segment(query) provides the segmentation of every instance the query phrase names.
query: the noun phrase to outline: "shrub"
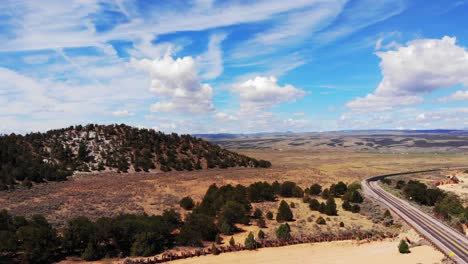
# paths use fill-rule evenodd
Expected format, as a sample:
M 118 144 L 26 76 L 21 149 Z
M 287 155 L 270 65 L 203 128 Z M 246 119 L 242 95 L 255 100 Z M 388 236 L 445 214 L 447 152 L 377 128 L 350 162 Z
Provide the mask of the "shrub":
M 335 201 L 333 197 L 329 197 L 327 200 L 326 205 L 325 203 L 324 213 L 332 216 L 337 215 L 337 210 Z
M 254 236 L 252 232 L 250 232 L 245 240 L 245 248 L 249 250 L 253 250 L 257 248 L 257 242 L 255 240 Z
M 306 195 L 305 195 L 302 200 L 304 204 L 305 203 L 309 203 L 311 200 L 310 196 Z
M 259 239 L 264 239 L 265 237 L 265 233 L 261 230 L 259 230 L 258 235 L 257 235 Z
M 293 197 L 302 198 L 304 196 L 304 192 L 301 187 L 300 187 L 296 185 L 293 190 Z
M 295 203 L 293 202 L 290 203 L 290 208 L 295 208 Z
M 398 189 L 402 189 L 405 185 L 407 183 L 403 180 L 398 180 L 395 187 Z
M 440 201 L 435 204 L 434 211 L 435 212 L 440 215 L 444 217 L 449 219 L 453 216 L 461 216 L 463 215 L 465 210 L 459 198 L 454 194 L 449 194 L 446 196 Z
M 178 236 L 179 241 L 182 245 L 193 246 L 198 246 L 202 245 L 201 241 L 214 241 L 216 235 L 218 231 L 214 223 L 214 219 L 212 217 L 202 214 L 193 213 L 188 215 L 185 223 L 182 227 L 179 235 Z
M 381 182 L 387 185 L 391 185 L 392 181 L 390 180 L 392 179 L 384 178 L 380 180 Z
M 320 202 L 319 210 L 317 210 L 321 213 L 325 213 L 325 210 L 326 206 L 324 202 L 322 202 L 321 204 Z
M 130 251 L 132 256 L 143 256 L 145 257 L 157 254 L 164 251 L 165 247 L 163 243 L 160 243 L 161 239 L 160 234 L 153 232 L 144 232 L 136 235 L 135 240 L 132 245 Z
M 272 186 L 271 184 L 274 194 L 279 195 L 281 194 L 281 184 L 277 181 L 276 181 L 272 183 Z
M 392 216 L 389 210 L 388 209 L 384 212 L 383 217 L 386 218 L 392 218 Z
M 356 204 L 352 206 L 351 211 L 353 213 L 359 213 L 360 211 L 360 206 Z
M 283 200 L 282 200 L 278 209 L 278 214 L 277 212 L 276 220 L 279 222 L 288 221 L 292 221 L 293 219 L 293 215 L 291 210 L 288 204 Z
M 192 210 L 194 208 L 195 204 L 192 198 L 188 196 L 182 198 L 179 203 L 182 208 L 186 210 Z
M 101 257 L 98 254 L 97 246 L 94 244 L 96 243 L 88 242 L 87 246 L 81 256 L 81 260 L 82 259 L 86 261 L 92 261 L 97 260 Z
M 221 234 L 217 234 L 215 237 L 215 243 L 218 244 L 222 244 L 222 239 L 220 235 Z
M 316 220 L 316 223 L 320 225 L 326 225 L 326 221 L 325 220 L 323 217 L 319 216 Z
M 309 208 L 314 211 L 318 211 L 320 208 L 320 202 L 316 199 L 311 199 L 309 203 Z
M 268 211 L 266 215 L 266 217 L 268 220 L 272 220 L 273 218 L 273 213 L 270 211 Z
M 234 234 L 234 233 L 236 230 L 236 228 L 232 225 L 227 222 L 223 222 L 220 227 L 220 231 L 224 234 L 226 235 L 230 235 Z
M 266 228 L 266 224 L 264 219 L 263 218 L 259 218 L 258 220 L 257 218 L 257 226 L 261 228 Z
M 418 181 L 411 180 L 403 187 L 403 192 L 407 198 L 409 198 L 418 203 L 424 205 L 433 206 L 437 202 L 441 200 L 445 197 L 445 193 L 439 189 L 428 189 L 425 184 Z
M 256 208 L 254 212 L 253 217 L 254 218 L 258 219 L 263 217 L 263 212 L 258 208 Z
M 352 203 L 361 203 L 363 202 L 363 198 L 360 193 L 359 191 L 355 190 L 349 190 L 342 196 L 343 201 L 348 201 Z
M 312 195 L 319 195 L 321 192 L 322 191 L 322 187 L 318 184 L 313 184 L 309 189 L 309 194 Z
M 233 201 L 228 201 L 221 209 L 220 213 L 219 214 L 219 221 L 222 223 L 226 222 L 232 226 L 236 223 L 242 223 L 247 224 L 249 220 L 248 217 L 249 219 L 248 213 L 243 205 L 237 202 Z
M 230 246 L 234 246 L 235 245 L 235 241 L 233 237 L 231 237 L 231 239 L 229 241 Z
M 275 192 L 272 185 L 271 185 L 266 182 L 255 182 L 248 187 L 248 196 L 250 201 L 255 202 L 270 201 L 274 201 L 275 199 Z
M 399 251 L 401 254 L 405 254 L 410 253 L 409 247 L 405 240 L 401 240 L 398 247 Z
M 63 245 L 66 251 L 70 253 L 77 251 L 81 253 L 89 246 L 87 242 L 91 240 L 92 236 L 96 231 L 95 226 L 88 218 L 84 217 L 78 217 L 69 221 L 63 237 Z
M 263 160 L 259 160 L 258 163 L 258 167 L 263 168 L 267 168 L 271 167 L 271 162 L 269 161 Z
M 353 191 L 362 189 L 361 188 L 361 186 L 360 182 L 356 182 L 356 181 L 348 185 L 348 191 Z
M 280 189 L 280 195 L 283 197 L 293 197 L 295 191 L 296 185 L 296 183 L 290 181 L 286 181 L 282 183 Z
M 321 197 L 324 199 L 328 199 L 330 194 L 329 191 L 329 189 L 324 189 L 321 194 Z
M 346 211 L 351 211 L 352 207 L 352 206 L 346 199 L 342 204 L 342 208 Z
M 342 222 L 340 222 L 339 225 L 340 227 L 344 227 L 344 223 Z
M 341 181 L 336 184 L 333 184 L 330 188 L 330 192 L 333 196 L 337 197 L 341 196 L 345 194 L 347 190 L 347 185 L 343 182 Z
M 220 254 L 220 250 L 218 249 L 214 243 L 213 242 L 211 249 L 211 250 L 213 254 L 214 255 L 218 255 Z
M 287 224 L 282 224 L 278 227 L 276 231 L 276 235 L 279 240 L 289 240 L 292 238 L 290 233 L 291 231 L 290 226 L 286 223 Z

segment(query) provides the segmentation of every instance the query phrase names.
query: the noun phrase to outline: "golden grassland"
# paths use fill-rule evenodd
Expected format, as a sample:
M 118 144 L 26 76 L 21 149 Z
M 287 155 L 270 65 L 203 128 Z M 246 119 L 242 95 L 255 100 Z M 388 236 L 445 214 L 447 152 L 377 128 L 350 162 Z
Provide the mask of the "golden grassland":
M 14 214 L 24 215 L 43 214 L 53 223 L 60 228 L 68 219 L 80 215 L 84 215 L 94 219 L 104 216 L 111 216 L 123 213 L 135 213 L 160 214 L 164 209 L 173 208 L 179 209 L 177 203 L 183 197 L 189 195 L 199 202 L 210 185 L 239 184 L 248 185 L 256 181 L 294 181 L 304 188 L 316 183 L 327 185 L 342 180 L 348 183 L 378 174 L 438 167 L 467 165 L 468 161 L 468 156 L 463 154 L 394 154 L 362 153 L 343 151 L 240 151 L 241 153 L 257 158 L 270 160 L 274 165 L 268 169 L 262 169 L 240 168 L 160 173 L 134 173 L 124 174 L 112 173 L 90 174 L 78 174 L 63 182 L 53 182 L 37 185 L 30 189 L 19 188 L 11 192 L 0 192 L 0 208 L 8 209 Z

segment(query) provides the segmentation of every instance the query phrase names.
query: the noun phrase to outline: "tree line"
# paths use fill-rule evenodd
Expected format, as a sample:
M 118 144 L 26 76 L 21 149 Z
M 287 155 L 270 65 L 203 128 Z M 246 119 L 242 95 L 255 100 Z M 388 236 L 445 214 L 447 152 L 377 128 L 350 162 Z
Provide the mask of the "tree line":
M 463 231 L 461 224 L 468 223 L 468 207 L 464 207 L 460 198 L 455 194 L 447 192 L 435 187 L 428 187 L 426 184 L 416 180 L 408 180 L 410 181 L 399 180 L 393 181 L 389 179 L 384 179 L 382 182 L 395 188 L 400 190 L 406 198 L 417 203 L 418 204 L 432 207 L 435 214 L 451 222 L 453 226 Z
M 180 201 L 180 206 L 189 212 L 184 220 L 174 209 L 164 211 L 163 214 L 154 216 L 125 214 L 110 218 L 100 218 L 94 221 L 84 217 L 79 217 L 69 220 L 64 230 L 60 233 L 51 226 L 44 217 L 36 215 L 28 219 L 21 216 L 12 216 L 6 210 L 0 211 L 0 262 L 46 263 L 60 260 L 67 256 L 78 256 L 85 260 L 96 260 L 106 257 L 149 256 L 160 253 L 177 245 L 200 247 L 206 242 L 220 243 L 220 234 L 229 235 L 242 231 L 237 229 L 236 224 L 250 224 L 253 219 L 261 229 L 266 227 L 264 218 L 273 219 L 274 215 L 269 211 L 265 216 L 260 209 L 253 210 L 252 202 L 275 201 L 282 197 L 295 197 L 302 198 L 307 202 L 306 197 L 323 194 L 323 191 L 317 192 L 317 184 L 303 190 L 296 183 L 288 181 L 281 183 L 276 181 L 271 184 L 264 182 L 256 182 L 248 186 L 238 185 L 224 185 L 219 187 L 214 184 L 208 188 L 203 198 L 199 203 L 195 203 L 191 197 L 183 197 Z M 286 240 L 291 238 L 291 230 L 287 222 L 295 220 L 291 207 L 296 206 L 281 200 L 275 218 L 281 224 L 276 231 L 277 239 Z M 340 197 L 354 202 L 352 193 L 358 189 L 358 185 L 349 185 L 339 183 L 329 193 L 323 214 L 337 215 L 334 197 Z M 255 247 L 250 234 L 244 244 Z M 266 235 L 259 232 L 258 238 Z

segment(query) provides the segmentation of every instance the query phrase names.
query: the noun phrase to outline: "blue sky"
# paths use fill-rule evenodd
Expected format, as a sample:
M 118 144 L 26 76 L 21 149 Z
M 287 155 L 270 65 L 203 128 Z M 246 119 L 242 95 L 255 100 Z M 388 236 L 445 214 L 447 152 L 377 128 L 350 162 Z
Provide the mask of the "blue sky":
M 188 1 L 75 0 L 69 1 L 7 1 L 0 1 L 0 133 L 40 131 L 77 124 L 98 123 L 102 124 L 123 123 L 170 132 L 189 133 L 243 133 L 277 131 L 322 131 L 352 129 L 407 129 L 468 128 L 468 1 L 351 0 L 227 1 L 200 0 Z

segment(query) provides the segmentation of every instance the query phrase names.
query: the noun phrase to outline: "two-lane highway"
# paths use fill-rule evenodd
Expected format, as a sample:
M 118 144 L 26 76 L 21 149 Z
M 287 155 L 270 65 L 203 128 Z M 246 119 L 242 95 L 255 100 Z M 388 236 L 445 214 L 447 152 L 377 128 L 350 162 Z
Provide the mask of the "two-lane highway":
M 458 232 L 445 224 L 421 211 L 407 202 L 388 193 L 378 185 L 378 180 L 379 180 L 387 176 L 396 176 L 397 174 L 392 175 L 385 175 L 373 177 L 365 180 L 362 183 L 364 194 L 378 200 L 384 204 L 397 214 L 418 232 L 424 236 L 443 252 L 458 263 L 468 263 L 468 240 L 466 236 Z M 406 175 L 411 173 L 402 173 Z

